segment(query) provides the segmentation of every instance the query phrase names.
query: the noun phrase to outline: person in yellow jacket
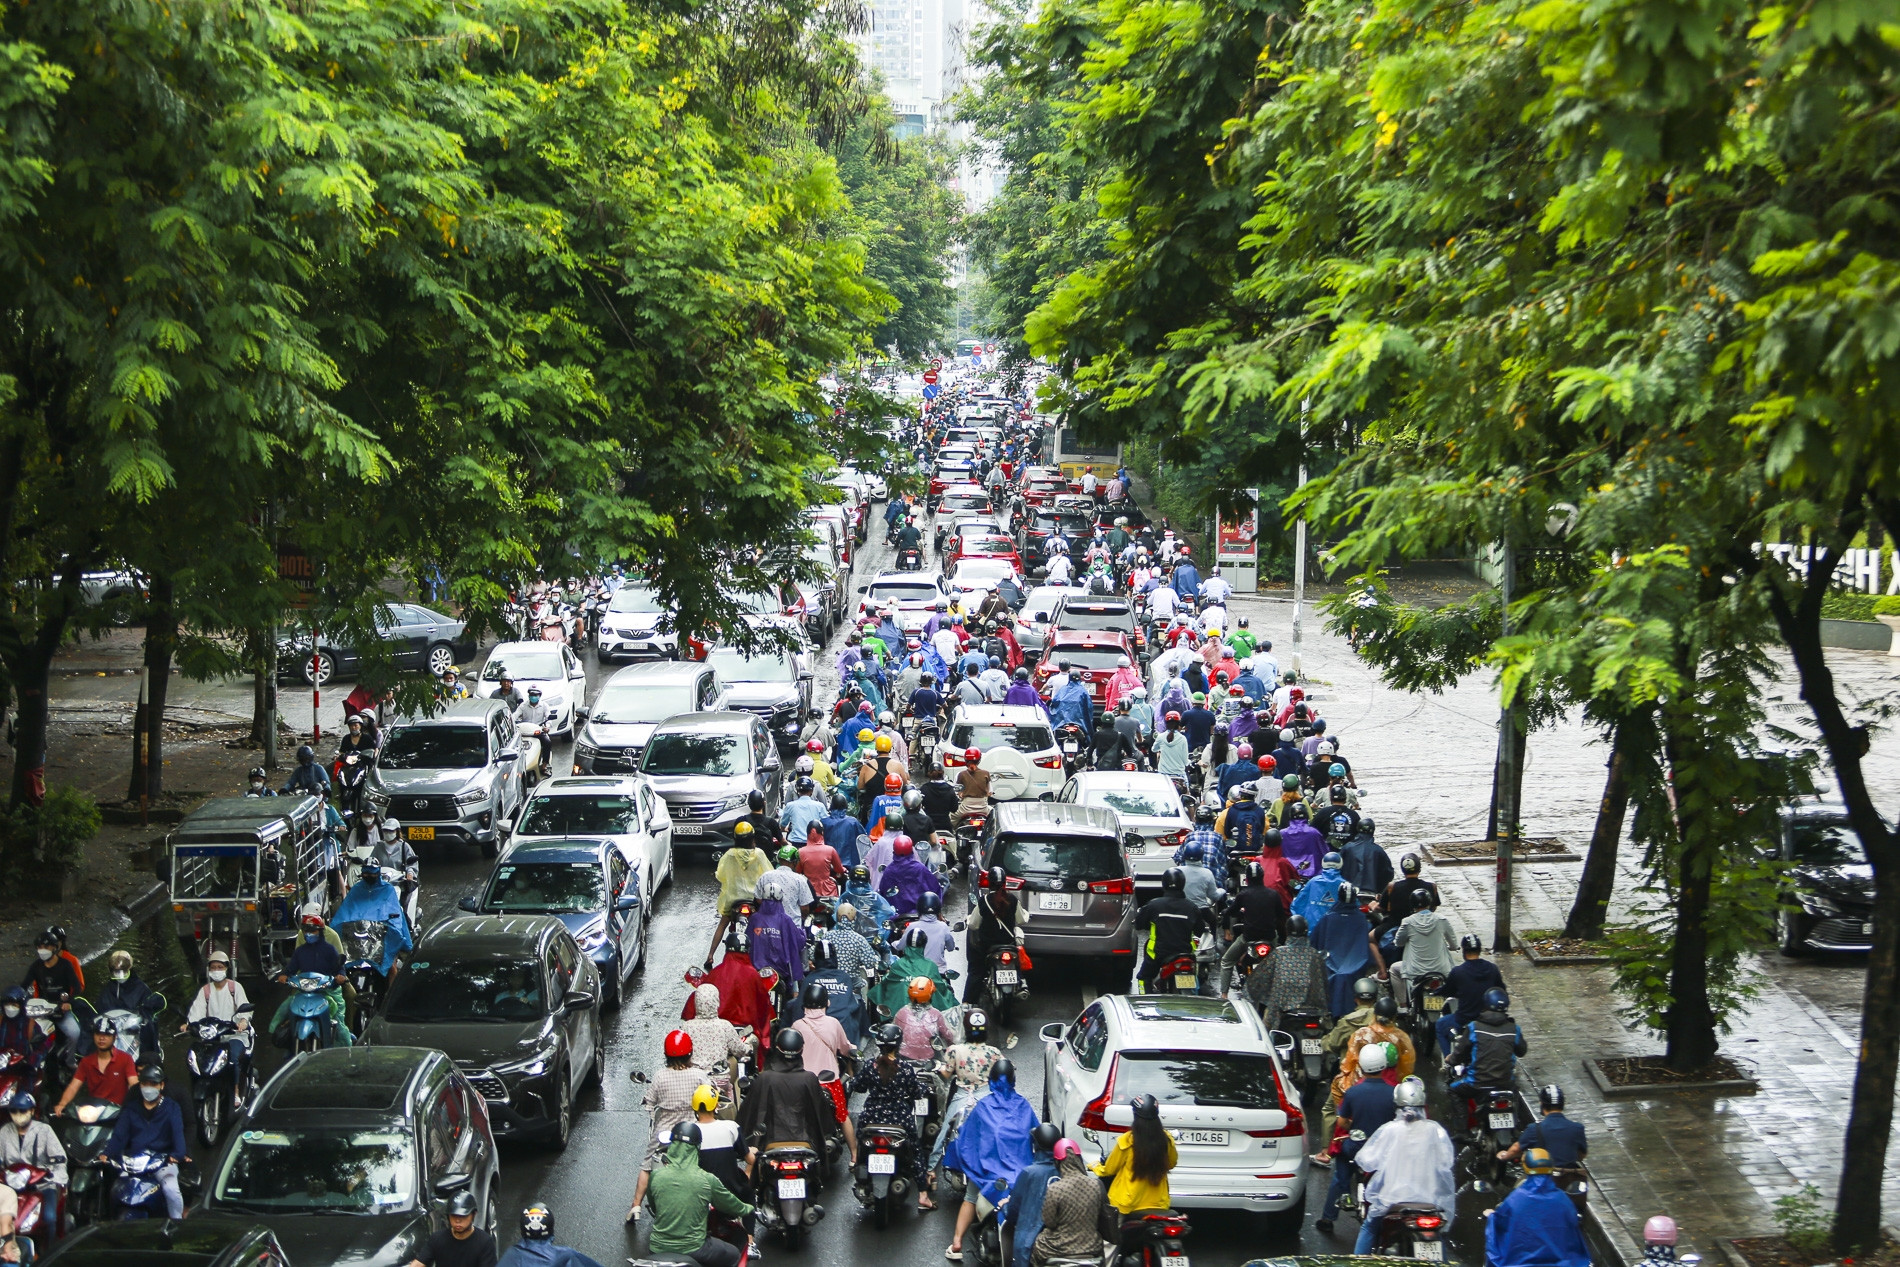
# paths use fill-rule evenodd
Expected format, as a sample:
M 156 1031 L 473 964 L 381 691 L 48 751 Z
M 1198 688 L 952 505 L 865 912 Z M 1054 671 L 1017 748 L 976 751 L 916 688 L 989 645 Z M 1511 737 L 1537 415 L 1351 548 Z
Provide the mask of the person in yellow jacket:
M 727 929 L 733 922 L 735 904 L 756 901 L 756 887 L 760 879 L 772 870 L 772 864 L 750 822 L 742 819 L 734 824 L 734 844 L 720 859 L 714 874 L 720 885 L 717 901 L 719 920 L 707 956 L 708 967 Z
M 1152 1095 L 1141 1094 L 1130 1103 L 1134 1116 L 1131 1129 L 1120 1134 L 1102 1162 L 1093 1168 L 1096 1175 L 1109 1180 L 1108 1201 L 1124 1216 L 1146 1211 L 1166 1212 L 1171 1204 L 1168 1175 L 1179 1159 L 1174 1141 L 1160 1123 L 1159 1104 Z

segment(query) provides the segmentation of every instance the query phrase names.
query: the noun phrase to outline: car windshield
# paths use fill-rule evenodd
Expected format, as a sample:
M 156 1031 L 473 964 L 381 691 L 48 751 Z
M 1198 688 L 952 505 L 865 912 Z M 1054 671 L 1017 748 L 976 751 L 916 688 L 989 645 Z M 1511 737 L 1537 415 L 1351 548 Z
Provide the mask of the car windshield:
M 505 675 L 516 681 L 531 680 L 559 680 L 565 675 L 560 654 L 553 650 L 518 649 L 491 656 L 482 671 L 482 681 L 497 682 Z
M 1120 607 L 1094 611 L 1072 605 L 1064 611 L 1058 624 L 1060 629 L 1081 631 L 1108 630 L 1127 632 L 1133 629 L 1133 620 L 1127 608 Z
M 621 835 L 635 832 L 638 827 L 636 800 L 628 795 L 567 794 L 541 795 L 528 800 L 514 834 L 522 836 L 564 836 Z
M 1082 796 L 1082 803 L 1109 808 L 1123 814 L 1141 817 L 1159 817 L 1168 818 L 1185 817 L 1178 793 L 1170 786 L 1165 789 L 1157 787 L 1091 787 Z
M 1055 648 L 1051 654 L 1056 663 L 1067 661 L 1070 665 L 1086 669 L 1114 669 L 1124 654 L 1119 647 L 1108 644 L 1094 646 L 1063 645 Z
M 1845 822 L 1810 822 L 1797 822 L 1792 826 L 1793 848 L 1793 861 L 1806 866 L 1836 867 L 1869 865 L 1864 847 L 1857 833 Z
M 605 880 L 598 862 L 529 862 L 499 864 L 482 905 L 484 912 L 554 914 L 599 911 L 605 908 Z
M 1260 1053 L 1199 1051 L 1177 1052 L 1131 1051 L 1121 1051 L 1111 1095 L 1115 1103 L 1129 1103 L 1136 1095 L 1152 1094 L 1161 1105 L 1220 1107 L 1261 1110 L 1282 1110 L 1272 1058 Z
M 795 667 L 788 656 L 780 652 L 767 650 L 748 656 L 737 648 L 717 647 L 709 653 L 708 662 L 723 680 L 731 682 L 793 682 L 796 678 Z
M 596 698 L 590 712 L 591 721 L 598 724 L 658 722 L 678 713 L 694 711 L 694 687 L 683 684 L 635 684 L 610 685 Z
M 546 1014 L 539 969 L 533 961 L 494 957 L 467 960 L 423 959 L 408 963 L 392 983 L 382 1014 L 391 1022 L 424 1023 L 491 1020 L 498 1021 L 528 1021 Z
M 880 580 L 869 587 L 867 598 L 873 600 L 915 603 L 930 603 L 942 596 L 936 587 L 928 582 L 889 580 Z
M 749 747 L 744 736 L 726 733 L 675 733 L 656 736 L 643 754 L 642 771 L 650 775 L 692 776 L 697 775 L 720 776 L 749 772 L 750 768 Z
M 443 725 L 439 726 L 412 726 L 396 729 L 389 738 L 378 763 L 383 770 L 480 768 L 487 764 L 488 754 L 485 728 L 477 725 Z
M 1002 838 L 1000 853 L 991 863 L 1001 862 L 1008 874 L 1034 880 L 1089 881 L 1117 879 L 1126 874 L 1126 866 L 1119 842 L 1108 837 L 1007 835 Z
M 608 606 L 609 612 L 645 614 L 655 614 L 665 611 L 657 592 L 642 586 L 625 584 L 613 594 Z
M 953 748 L 962 749 L 974 746 L 985 752 L 995 748 L 1005 747 L 1032 754 L 1045 751 L 1054 745 L 1048 725 L 1004 723 L 961 723 L 953 728 L 950 743 Z
M 743 611 L 753 614 L 768 615 L 780 615 L 786 604 L 779 599 L 768 595 L 756 593 L 745 593 L 734 596 L 733 603 Z
M 213 1193 L 217 1202 L 258 1213 L 379 1213 L 407 1210 L 414 1204 L 418 1166 L 408 1131 L 376 1130 L 249 1130 L 240 1131 L 219 1172 Z

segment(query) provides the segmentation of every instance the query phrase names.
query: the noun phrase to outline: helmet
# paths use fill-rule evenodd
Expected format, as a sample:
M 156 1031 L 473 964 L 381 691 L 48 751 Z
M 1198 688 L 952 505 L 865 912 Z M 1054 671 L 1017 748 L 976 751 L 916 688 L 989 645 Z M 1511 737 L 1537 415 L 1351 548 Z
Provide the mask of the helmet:
M 1191 841 L 1184 845 L 1181 851 L 1183 861 L 1197 864 L 1203 862 L 1205 855 L 1205 849 L 1199 841 Z
M 903 792 L 903 805 L 907 811 L 920 811 L 922 807 L 922 795 L 920 790 L 914 788 Z
M 1303 915 L 1290 915 L 1286 923 L 1286 931 L 1288 936 L 1303 936 L 1307 934 L 1308 926 Z
M 914 857 L 914 844 L 910 837 L 900 834 L 893 840 L 893 853 L 895 857 Z
M 477 1213 L 477 1203 L 473 1192 L 463 1188 L 452 1195 L 447 1206 L 447 1214 L 452 1217 L 471 1218 Z
M 672 1059 L 691 1057 L 693 1051 L 693 1039 L 685 1031 L 676 1029 L 668 1033 L 664 1040 L 663 1048 L 665 1057 Z
M 1344 778 L 1346 774 L 1346 769 L 1342 764 L 1334 763 L 1328 767 L 1328 777 L 1333 778 Z
M 1401 870 L 1404 875 L 1415 876 L 1421 872 L 1422 864 L 1417 854 L 1407 854 L 1401 861 Z
M 902 775 L 895 770 L 885 775 L 884 786 L 886 793 L 895 794 L 903 790 L 904 784 Z M 888 744 L 888 737 L 880 737 L 880 742 Z
M 1013 676 L 1015 681 L 1024 682 L 1028 681 L 1030 676 L 1028 668 L 1020 665 L 1014 672 Z
M 735 823 L 733 829 L 736 844 L 743 843 L 750 843 L 754 832 L 751 823 L 742 819 Z
M 1554 1083 L 1543 1086 L 1539 1091 L 1539 1100 L 1541 1109 L 1546 1112 L 1561 1112 L 1565 1105 L 1565 1095 L 1560 1085 Z
M 695 1112 L 712 1112 L 717 1110 L 718 1104 L 718 1092 L 710 1085 L 702 1084 L 694 1090 L 691 1103 Z
M 748 795 L 747 801 L 749 811 L 756 813 L 764 812 L 766 805 L 764 793 L 757 789 L 753 789 Z
M 1523 1162 L 1526 1173 L 1537 1174 L 1549 1174 L 1555 1167 L 1548 1151 L 1540 1147 L 1531 1147 L 1524 1152 Z
M 988 666 L 991 668 L 1002 668 L 1002 663 L 1001 658 L 995 655 L 988 656 Z
M 1257 782 L 1249 781 L 1236 786 L 1234 790 L 1240 798 L 1252 799 L 1257 797 L 1259 789 Z
M 1394 1102 L 1397 1107 L 1422 1109 L 1426 1106 L 1427 1098 L 1425 1085 L 1419 1077 L 1412 1075 L 1403 1079 L 1398 1083 L 1394 1093 Z
M 1237 619 L 1237 624 L 1239 628 L 1247 628 L 1249 625 L 1249 618 L 1245 615 L 1240 615 Z
M 790 1057 L 800 1057 L 804 1044 L 803 1034 L 795 1028 L 787 1026 L 779 1030 L 774 1042 L 774 1049 L 782 1055 Z
M 1282 778 L 1282 786 L 1284 791 L 1298 791 L 1301 785 L 1299 775 L 1290 773 Z
M 1202 802 L 1197 808 L 1195 818 L 1196 824 L 1211 824 L 1216 816 L 1212 807 Z
M 1309 815 L 1306 804 L 1301 801 L 1294 801 L 1288 809 L 1289 818 L 1303 822 L 1309 820 Z
M 1165 714 L 1164 721 L 1171 724 L 1183 722 L 1182 714 L 1177 710 L 1170 710 Z
M 1461 940 L 1461 951 L 1466 954 L 1481 954 L 1483 950 L 1483 940 L 1475 934 L 1465 934 Z
M 1337 905 L 1343 906 L 1352 904 L 1357 900 L 1358 890 L 1349 882 L 1342 881 L 1335 892 L 1335 901 Z
M 1143 1093 L 1133 1098 L 1130 1103 L 1134 1118 L 1159 1120 L 1159 1105 L 1157 1099 L 1151 1094 Z
M 845 812 L 849 810 L 849 803 L 843 792 L 834 792 L 831 797 L 829 807 L 832 811 Z
M 1062 1138 L 1060 1128 L 1050 1123 L 1039 1123 L 1032 1132 L 1032 1142 L 1035 1149 L 1040 1152 L 1053 1152 L 1058 1141 Z
M 1360 822 L 1361 834 L 1368 836 L 1372 836 L 1376 830 L 1376 824 L 1372 816 L 1368 815 L 1362 815 Z
M 849 878 L 853 882 L 868 885 L 871 879 L 871 873 L 869 867 L 861 864 L 850 869 Z
M 887 709 L 878 714 L 878 720 L 880 725 L 886 726 L 894 724 L 895 719 L 892 711 Z
M 901 1029 L 894 1024 L 886 1024 L 875 1031 L 876 1044 L 881 1050 L 896 1051 L 901 1045 L 903 1038 Z
M 982 754 L 981 750 L 976 747 L 972 746 L 965 749 L 964 756 L 965 761 L 974 764 L 980 761 Z
M 1277 768 L 1277 761 L 1270 753 L 1259 757 L 1256 764 L 1262 775 L 1269 775 Z
M 807 751 L 814 754 L 818 754 L 823 752 L 824 744 L 818 739 L 814 738 L 807 741 L 806 746 Z
M 798 848 L 787 842 L 779 848 L 776 855 L 778 861 L 789 864 L 795 863 L 798 857 Z
M 999 1057 L 990 1067 L 988 1074 L 988 1080 L 993 1083 L 999 1081 L 1005 1081 L 1014 1087 L 1016 1073 L 1013 1062 L 1006 1057 Z
M 814 969 L 827 968 L 836 968 L 838 963 L 837 947 L 828 940 L 821 937 L 812 942 L 811 951 Z
M 1263 835 L 1263 849 L 1267 848 L 1278 849 L 1282 847 L 1282 835 L 1278 828 L 1269 827 Z
M 1162 879 L 1162 889 L 1167 892 L 1180 893 L 1184 891 L 1185 881 L 1184 871 L 1177 867 L 1170 867 L 1164 873 Z
M 1002 889 L 1006 887 L 1007 879 L 1007 871 L 1001 864 L 991 866 L 987 873 L 988 887 L 992 889 Z
M 249 780 L 255 782 L 264 782 L 268 780 L 267 772 L 261 766 L 251 768 L 248 776 Z
M 1356 1000 L 1372 1000 L 1378 996 L 1378 983 L 1375 977 L 1363 977 L 1356 980 L 1353 987 L 1353 993 Z
M 1382 1072 L 1396 1063 L 1397 1055 L 1395 1045 L 1387 1042 L 1374 1042 L 1366 1045 L 1360 1049 L 1358 1058 L 1360 1072 L 1368 1074 L 1374 1074 Z
M 1510 1006 L 1508 994 L 1502 987 L 1492 987 L 1485 992 L 1482 1001 L 1482 1005 L 1485 1010 L 1500 1012 L 1506 1012 Z
M 800 776 L 795 783 L 795 790 L 802 796 L 807 796 L 814 792 L 816 787 L 815 780 L 807 776 Z
M 1342 856 L 1336 851 L 1329 850 L 1322 858 L 1322 869 L 1339 871 L 1343 865 Z
M 1665 1215 L 1658 1215 L 1650 1218 L 1644 1225 L 1643 1233 L 1645 1246 L 1675 1246 L 1677 1242 L 1677 1228 L 1672 1218 Z
M 299 745 L 296 751 L 296 757 L 300 765 L 306 765 L 311 763 L 315 756 L 314 750 L 309 744 Z
M 1264 872 L 1257 860 L 1250 860 L 1246 865 L 1244 872 L 1244 883 L 1250 886 L 1258 886 L 1264 884 Z
M 1397 1000 L 1388 995 L 1382 995 L 1375 1000 L 1373 1007 L 1374 1017 L 1381 1022 L 1390 1023 L 1396 1020 L 1398 1013 Z
M 690 1144 L 696 1147 L 701 1145 L 703 1138 L 703 1134 L 697 1121 L 687 1120 L 676 1124 L 672 1130 L 671 1137 L 672 1142 L 678 1142 Z
M 25 1112 L 30 1114 L 36 1112 L 37 1102 L 34 1096 L 29 1092 L 21 1091 L 12 1098 L 8 1106 L 9 1111 L 15 1113 Z
M 980 1009 L 969 1009 L 963 1019 L 963 1029 L 967 1042 L 980 1042 L 985 1038 L 987 1030 L 987 1014 Z
M 934 994 L 935 986 L 929 977 L 918 976 L 910 979 L 907 986 L 907 995 L 913 1004 L 923 1005 L 929 1003 Z M 910 940 L 907 935 L 907 945 Z
M 913 927 L 907 930 L 904 936 L 904 945 L 908 948 L 926 949 L 930 943 L 928 935 L 924 930 Z
M 943 903 L 941 895 L 935 892 L 927 891 L 919 896 L 917 906 L 920 914 L 941 914 Z
M 117 1025 L 111 1018 L 105 1015 L 95 1015 L 91 1025 L 91 1032 L 96 1035 L 102 1034 L 116 1036 L 117 1032 Z
M 874 741 L 874 748 L 879 755 L 889 754 L 893 748 L 893 741 L 891 736 L 879 734 Z

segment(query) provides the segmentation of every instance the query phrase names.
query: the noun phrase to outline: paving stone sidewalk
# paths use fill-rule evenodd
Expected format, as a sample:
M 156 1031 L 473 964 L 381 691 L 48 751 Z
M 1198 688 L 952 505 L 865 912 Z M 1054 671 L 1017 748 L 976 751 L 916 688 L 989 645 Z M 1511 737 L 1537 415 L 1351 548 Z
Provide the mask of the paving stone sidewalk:
M 1650 1214 L 1670 1213 L 1705 1260 L 1718 1263 L 1715 1239 L 1775 1231 L 1771 1203 L 1812 1182 L 1830 1204 L 1835 1194 L 1857 1042 L 1857 1008 L 1825 1008 L 1811 999 L 1794 967 L 1772 956 L 1755 963 L 1769 979 L 1759 998 L 1723 1041 L 1722 1051 L 1750 1066 L 1761 1087 L 1755 1096 L 1684 1092 L 1606 1101 L 1583 1071 L 1589 1057 L 1659 1054 L 1661 1044 L 1620 1024 L 1606 967 L 1536 967 L 1517 954 L 1501 962 L 1530 1050 L 1521 1067 L 1524 1087 L 1560 1082 L 1591 1138 L 1592 1199 L 1610 1239 L 1631 1263 L 1641 1258 L 1640 1228 Z M 1394 858 L 1428 842 L 1483 836 L 1497 732 L 1496 698 L 1488 672 L 1438 696 L 1412 696 L 1386 688 L 1339 639 L 1319 631 L 1322 622 L 1309 606 L 1305 614 L 1301 666 L 1366 795 L 1363 808 L 1377 819 L 1380 839 Z M 1558 837 L 1580 855 L 1586 847 L 1601 793 L 1607 751 L 1577 717 L 1531 737 L 1525 775 L 1524 835 Z M 1561 926 L 1574 895 L 1579 863 L 1520 863 L 1512 917 L 1518 929 Z M 1427 865 L 1456 928 L 1489 937 L 1493 924 L 1492 867 Z M 1829 657 L 1847 689 L 1867 699 L 1900 687 L 1900 658 L 1842 650 Z M 1272 642 L 1281 669 L 1291 668 L 1292 605 L 1281 596 L 1237 596 L 1232 607 Z M 1900 807 L 1900 741 L 1890 732 L 1876 738 L 1869 775 L 1881 804 Z M 1851 961 L 1822 967 L 1829 990 L 1839 999 L 1857 990 L 1862 970 Z M 1884 1200 L 1891 1222 L 1900 1223 L 1900 1155 L 1889 1154 Z M 1628 912 L 1639 879 L 1626 856 L 1612 906 L 1612 918 Z M 1775 692 L 1785 726 L 1806 714 L 1785 682 Z

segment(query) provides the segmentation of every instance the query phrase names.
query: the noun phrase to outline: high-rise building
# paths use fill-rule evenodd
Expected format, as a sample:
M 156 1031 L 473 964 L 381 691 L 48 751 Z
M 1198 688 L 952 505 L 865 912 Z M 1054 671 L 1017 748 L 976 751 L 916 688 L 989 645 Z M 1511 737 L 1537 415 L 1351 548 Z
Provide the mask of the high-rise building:
M 953 143 L 968 139 L 968 129 L 955 120 L 955 96 L 968 82 L 967 42 L 977 26 L 992 19 L 984 0 L 870 0 L 868 29 L 859 37 L 860 55 L 867 71 L 877 74 L 898 118 L 897 135 L 901 138 L 942 131 Z M 996 179 L 978 159 L 961 163 L 957 184 L 974 208 L 993 196 Z

